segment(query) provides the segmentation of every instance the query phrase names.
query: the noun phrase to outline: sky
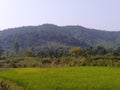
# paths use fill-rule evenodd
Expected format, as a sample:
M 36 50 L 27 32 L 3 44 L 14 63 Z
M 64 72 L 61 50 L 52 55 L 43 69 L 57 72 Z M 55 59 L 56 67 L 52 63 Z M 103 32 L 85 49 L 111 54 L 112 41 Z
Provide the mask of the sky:
M 113 31 L 120 31 L 120 0 L 0 0 L 0 30 L 6 29 L 8 28 L 12 28 L 16 27 L 34 25 L 32 26 L 40 25 L 46 23 L 55 24 L 60 26 L 71 25 L 78 25 L 90 28 Z

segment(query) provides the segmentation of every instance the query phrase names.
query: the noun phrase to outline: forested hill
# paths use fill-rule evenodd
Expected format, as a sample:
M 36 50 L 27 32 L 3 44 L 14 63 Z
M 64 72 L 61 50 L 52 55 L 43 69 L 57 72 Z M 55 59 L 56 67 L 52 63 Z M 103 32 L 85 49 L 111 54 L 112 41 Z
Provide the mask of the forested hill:
M 5 49 L 12 49 L 13 45 L 14 42 L 18 42 L 21 49 L 22 48 L 33 48 L 48 47 L 52 45 L 53 46 L 62 46 L 66 47 L 77 46 L 85 47 L 92 46 L 97 46 L 114 47 L 119 46 L 120 42 L 120 32 L 100 31 L 102 30 L 100 30 L 90 29 L 79 26 L 59 26 L 51 24 L 42 24 L 44 25 L 34 26 L 29 26 L 16 28 L 8 29 L 1 31 L 0 32 L 0 46 Z

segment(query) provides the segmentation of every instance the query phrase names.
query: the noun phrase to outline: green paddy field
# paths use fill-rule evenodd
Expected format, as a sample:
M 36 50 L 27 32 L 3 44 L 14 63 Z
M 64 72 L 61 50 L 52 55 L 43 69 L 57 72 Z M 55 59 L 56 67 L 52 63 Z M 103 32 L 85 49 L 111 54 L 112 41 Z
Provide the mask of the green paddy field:
M 7 84 L 10 84 L 10 90 L 15 90 L 15 88 L 11 88 L 16 86 L 16 90 L 120 90 L 120 68 L 101 67 L 65 67 L 63 68 L 23 68 L 17 69 L 1 70 L 0 72 L 0 76 L 1 80 L 6 81 L 8 81 Z

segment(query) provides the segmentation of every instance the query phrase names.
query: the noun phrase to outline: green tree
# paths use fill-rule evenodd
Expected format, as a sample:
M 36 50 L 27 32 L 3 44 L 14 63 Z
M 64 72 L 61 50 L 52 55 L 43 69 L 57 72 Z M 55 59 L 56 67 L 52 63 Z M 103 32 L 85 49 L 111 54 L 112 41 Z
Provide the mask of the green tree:
M 120 56 L 120 47 L 118 47 L 116 51 L 115 49 L 113 54 L 116 56 Z
M 31 49 L 24 49 L 23 52 L 23 56 L 29 56 L 29 57 L 33 56 L 33 53 Z
M 95 48 L 95 53 L 98 55 L 103 55 L 107 54 L 107 50 L 103 47 L 101 46 L 99 46 Z
M 0 46 L 0 56 L 2 56 L 4 51 Z
M 75 47 L 69 50 L 69 54 L 73 55 L 71 56 L 77 56 L 75 57 L 82 56 L 83 56 L 83 50 L 79 47 Z
M 95 55 L 95 51 L 93 47 L 89 47 L 84 51 L 88 54 L 86 55 Z
M 14 42 L 13 47 L 14 51 L 14 55 L 17 56 L 19 55 L 19 44 L 16 42 Z

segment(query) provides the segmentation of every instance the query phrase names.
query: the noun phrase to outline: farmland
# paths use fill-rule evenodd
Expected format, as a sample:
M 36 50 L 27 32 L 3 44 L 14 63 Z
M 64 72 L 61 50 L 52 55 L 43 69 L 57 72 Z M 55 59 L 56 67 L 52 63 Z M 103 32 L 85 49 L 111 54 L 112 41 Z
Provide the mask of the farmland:
M 120 90 L 120 68 L 102 67 L 64 67 L 60 68 L 22 68 L 16 69 L 4 70 L 0 71 L 0 78 L 7 80 L 13 83 L 16 83 L 17 86 L 20 86 L 24 88 L 24 90 Z M 19 90 L 18 88 L 17 90 Z

